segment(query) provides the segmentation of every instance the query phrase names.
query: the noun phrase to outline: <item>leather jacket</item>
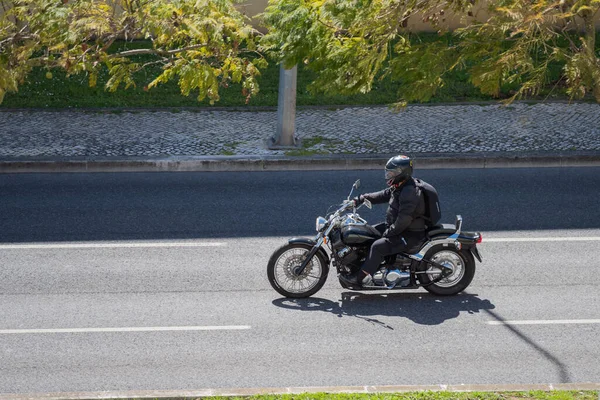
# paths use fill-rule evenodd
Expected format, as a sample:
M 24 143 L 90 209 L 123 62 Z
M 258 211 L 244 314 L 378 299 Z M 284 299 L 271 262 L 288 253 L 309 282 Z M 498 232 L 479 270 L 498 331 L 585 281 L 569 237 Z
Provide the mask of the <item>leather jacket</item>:
M 425 214 L 425 204 L 424 197 L 420 188 L 416 186 L 414 179 L 411 177 L 399 186 L 392 186 L 378 192 L 364 194 L 360 196 L 360 200 L 367 198 L 371 203 L 375 204 L 388 202 L 388 208 L 386 214 L 386 223 L 387 229 L 383 236 L 388 237 L 401 235 L 406 231 L 418 232 L 426 230 L 425 220 L 422 218 Z

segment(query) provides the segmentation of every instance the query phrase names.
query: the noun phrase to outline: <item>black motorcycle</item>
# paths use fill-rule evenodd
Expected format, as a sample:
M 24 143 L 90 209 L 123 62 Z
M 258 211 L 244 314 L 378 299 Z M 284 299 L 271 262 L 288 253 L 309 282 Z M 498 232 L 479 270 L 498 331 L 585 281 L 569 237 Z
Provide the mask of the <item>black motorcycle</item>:
M 334 213 L 328 214 L 326 218 L 318 217 L 316 221 L 317 236 L 313 239 L 301 238 L 294 238 L 274 252 L 270 258 L 267 268 L 268 279 L 273 288 L 283 296 L 295 298 L 309 297 L 321 289 L 328 276 L 330 264 L 336 267 L 338 276 L 352 274 L 358 271 L 368 255 L 371 244 L 382 236 L 381 232 L 358 215 L 357 210 L 364 205 L 371 209 L 371 204 L 367 199 L 357 208 L 351 199 L 353 191 L 360 186 L 360 179 L 354 184 L 349 196 Z M 459 214 L 454 225 L 448 224 L 441 224 L 434 226 L 427 231 L 427 236 L 417 247 L 387 258 L 373 277 L 373 284 L 369 286 L 348 286 L 344 281 L 340 280 L 341 287 L 353 290 L 372 290 L 415 289 L 421 287 L 436 295 L 455 295 L 467 288 L 474 276 L 476 267 L 475 260 L 483 262 L 476 245 L 482 241 L 482 235 L 478 233 L 461 232 L 462 218 Z M 324 250 L 326 245 L 329 251 Z

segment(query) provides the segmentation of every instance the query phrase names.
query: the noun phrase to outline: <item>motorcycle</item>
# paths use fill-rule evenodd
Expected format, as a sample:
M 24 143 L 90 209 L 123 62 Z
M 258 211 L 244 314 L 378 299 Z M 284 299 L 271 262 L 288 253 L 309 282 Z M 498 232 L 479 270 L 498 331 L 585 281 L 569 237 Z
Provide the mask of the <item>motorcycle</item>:
M 303 238 L 293 238 L 274 252 L 270 258 L 267 267 L 267 276 L 272 287 L 283 296 L 293 298 L 301 298 L 308 297 L 318 292 L 326 282 L 331 264 L 335 267 L 342 287 L 347 289 L 360 291 L 373 290 L 399 290 L 416 289 L 422 287 L 429 292 L 436 295 L 455 295 L 466 289 L 473 279 L 476 267 L 475 260 L 483 261 L 476 245 L 482 242 L 482 233 L 462 232 L 463 218 L 457 214 L 455 224 L 439 224 L 428 229 L 425 238 L 419 245 L 398 254 L 387 257 L 373 276 L 373 286 L 350 286 L 343 281 L 339 277 L 357 272 L 367 257 L 372 243 L 383 236 L 381 231 L 370 225 L 356 212 L 363 206 L 373 208 L 368 199 L 358 206 L 351 200 L 354 189 L 360 188 L 360 180 L 356 180 L 347 199 L 339 207 L 336 211 L 316 219 L 317 236 L 313 239 Z

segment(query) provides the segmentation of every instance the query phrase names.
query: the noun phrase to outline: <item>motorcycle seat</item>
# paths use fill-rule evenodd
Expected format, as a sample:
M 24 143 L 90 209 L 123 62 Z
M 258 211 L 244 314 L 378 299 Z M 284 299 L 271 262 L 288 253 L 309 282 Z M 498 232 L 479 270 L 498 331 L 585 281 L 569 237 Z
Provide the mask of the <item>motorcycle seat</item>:
M 417 244 L 410 248 L 407 249 L 402 253 L 410 255 L 419 253 L 419 252 L 424 245 L 429 241 L 429 237 L 423 237 Z
M 427 235 L 429 238 L 437 236 L 441 234 L 445 234 L 450 235 L 456 232 L 456 226 L 452 224 L 438 224 L 427 230 Z

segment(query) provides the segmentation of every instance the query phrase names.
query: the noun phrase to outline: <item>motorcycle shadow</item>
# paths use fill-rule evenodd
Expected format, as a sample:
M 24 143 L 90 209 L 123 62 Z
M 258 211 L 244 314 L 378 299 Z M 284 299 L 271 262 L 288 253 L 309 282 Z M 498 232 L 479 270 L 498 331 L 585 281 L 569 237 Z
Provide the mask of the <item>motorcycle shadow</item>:
M 372 317 L 380 316 L 385 317 L 396 317 L 405 318 L 421 325 L 438 325 L 446 321 L 458 317 L 462 311 L 473 315 L 483 310 L 490 310 L 496 308 L 489 300 L 479 298 L 477 294 L 462 293 L 455 296 L 444 297 L 423 293 L 401 293 L 369 294 L 353 292 L 343 292 L 338 302 L 327 299 L 314 297 L 301 299 L 279 298 L 272 302 L 275 306 L 291 310 L 328 312 L 335 314 L 339 317 L 355 317 L 394 330 L 392 327 Z

